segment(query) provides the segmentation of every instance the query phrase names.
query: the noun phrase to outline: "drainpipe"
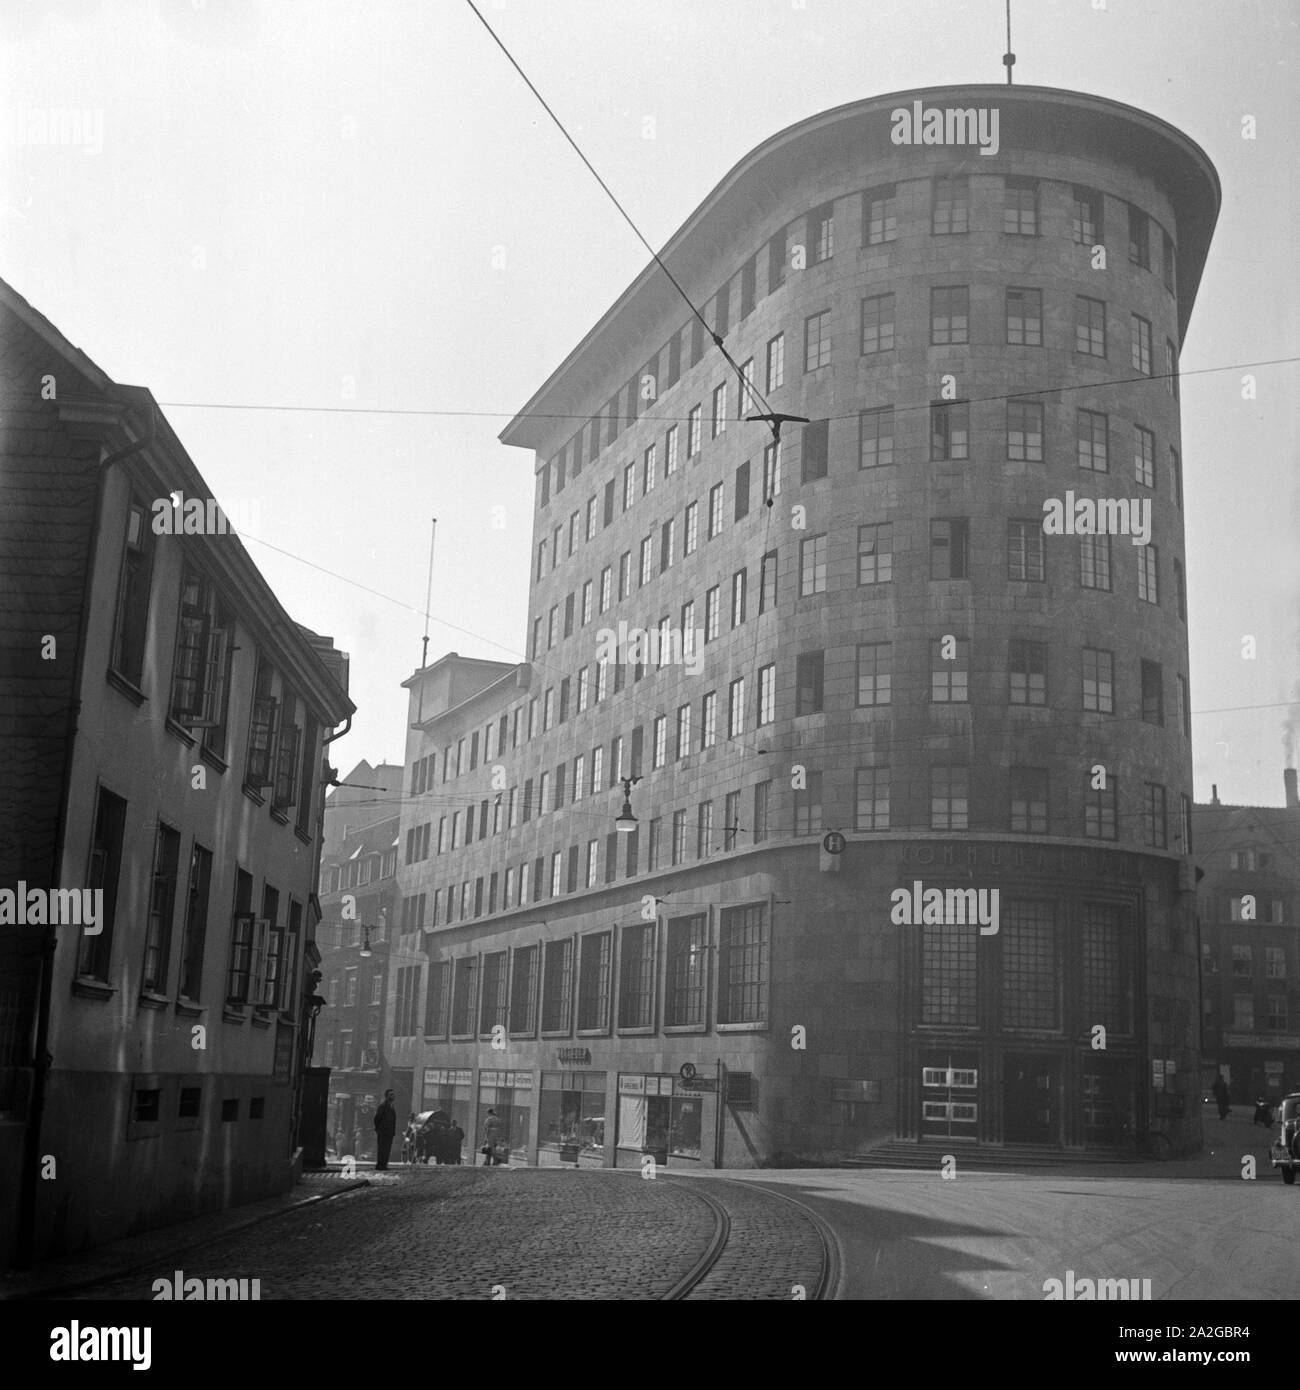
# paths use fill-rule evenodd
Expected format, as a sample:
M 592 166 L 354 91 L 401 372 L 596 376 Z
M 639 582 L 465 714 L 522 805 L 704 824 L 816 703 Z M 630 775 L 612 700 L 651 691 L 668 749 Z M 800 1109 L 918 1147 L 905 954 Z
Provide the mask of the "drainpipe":
M 53 967 L 57 941 L 53 925 L 46 925 L 42 946 L 41 979 L 33 1060 L 33 1085 L 25 1140 L 20 1188 L 16 1267 L 27 1268 L 34 1262 L 37 1176 L 47 1077 L 53 1061 L 48 1049 Z M 64 742 L 65 764 L 60 795 L 52 871 L 58 877 L 66 840 L 74 745 L 81 702 L 79 696 L 83 679 L 91 593 L 99 548 L 103 502 L 109 468 L 148 449 L 156 437 L 156 409 L 150 400 L 143 437 L 104 458 L 99 466 L 91 522 L 91 534 L 78 623 L 78 640 Z M 126 403 L 123 418 L 134 407 Z

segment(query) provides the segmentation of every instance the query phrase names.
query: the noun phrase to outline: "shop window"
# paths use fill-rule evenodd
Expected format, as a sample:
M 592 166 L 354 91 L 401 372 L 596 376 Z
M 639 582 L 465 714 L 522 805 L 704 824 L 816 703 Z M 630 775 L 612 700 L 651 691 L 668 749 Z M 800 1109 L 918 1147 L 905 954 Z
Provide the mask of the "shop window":
M 605 1144 L 606 1072 L 542 1072 L 539 1102 L 539 1147 L 548 1150 L 577 1150 L 577 1154 L 599 1158 L 603 1156 Z

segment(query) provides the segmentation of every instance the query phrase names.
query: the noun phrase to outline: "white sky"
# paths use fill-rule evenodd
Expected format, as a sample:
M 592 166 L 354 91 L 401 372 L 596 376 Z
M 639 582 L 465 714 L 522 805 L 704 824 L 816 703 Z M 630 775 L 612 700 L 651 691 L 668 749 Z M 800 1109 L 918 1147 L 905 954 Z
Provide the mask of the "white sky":
M 644 251 L 461 0 L 274 3 L 257 0 L 5 0 L 0 15 L 0 273 L 117 381 L 150 387 L 219 500 L 260 504 L 262 536 L 296 559 L 248 539 L 248 548 L 291 614 L 351 652 L 355 723 L 331 753 L 336 765 L 403 759 L 406 678 L 420 660 L 430 516 L 439 517 L 430 651 L 518 661 L 524 644 L 533 486 L 530 454 L 499 445 L 495 435 L 646 262 Z M 1279 803 L 1286 700 L 1300 697 L 1300 489 L 1297 485 L 1297 364 L 1256 368 L 1258 400 L 1241 400 L 1241 370 L 1205 370 L 1300 355 L 1296 304 L 1297 14 L 1286 0 L 1016 0 L 1016 81 L 1091 92 L 1151 111 L 1201 143 L 1220 172 L 1225 199 L 1182 359 L 1193 710 L 1269 705 L 1194 718 L 1196 796 Z M 880 92 L 952 82 L 1003 80 L 1003 0 L 604 0 L 483 0 L 484 13 L 657 247 L 736 161 L 771 133 L 820 110 Z M 91 111 L 90 140 L 77 147 L 34 144 L 34 112 Z M 246 409 L 254 404 L 461 412 L 429 417 Z M 1256 117 L 1257 139 L 1241 139 L 1242 116 Z M 1256 660 L 1240 658 L 1243 635 L 1256 638 Z

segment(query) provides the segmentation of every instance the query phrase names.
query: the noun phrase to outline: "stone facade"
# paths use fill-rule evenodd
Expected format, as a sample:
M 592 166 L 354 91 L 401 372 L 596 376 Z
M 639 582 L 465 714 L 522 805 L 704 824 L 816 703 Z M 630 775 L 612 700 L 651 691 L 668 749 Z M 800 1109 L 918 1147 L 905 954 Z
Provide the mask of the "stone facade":
M 429 823 L 433 851 L 399 875 L 401 892 L 428 896 L 429 1022 L 418 1065 L 461 1072 L 478 1120 L 490 1102 L 477 1072 L 506 1073 L 512 1149 L 529 1158 L 548 1142 L 535 1097 L 565 1038 L 589 1047 L 594 1078 L 550 1078 L 571 1111 L 587 1085 L 603 1090 L 604 1163 L 662 1151 L 657 1124 L 667 1113 L 669 1161 L 747 1163 L 843 1153 L 892 1135 L 1072 1146 L 1112 1144 L 1158 1117 L 1180 1148 L 1196 1144 L 1196 935 L 1191 907 L 1191 784 L 1176 361 L 1218 205 L 1217 180 L 1203 153 L 1168 125 L 1113 102 L 1046 89 L 974 87 L 881 97 L 825 112 L 770 139 L 734 168 L 669 243 L 663 258 L 709 324 L 707 334 L 655 266 L 630 287 L 501 435 L 535 451 L 538 481 L 526 666 L 408 740 L 408 760 L 437 759 L 433 796 L 405 812 L 402 826 Z M 1000 107 L 1000 149 L 892 144 L 890 112 L 918 97 L 931 106 Z M 912 885 L 998 890 L 1006 914 L 999 932 L 894 920 L 890 894 Z M 1130 499 L 1150 516 L 1149 546 L 1111 535 L 1107 559 L 1073 535 L 1044 534 L 1045 502 Z M 619 627 L 700 633 L 692 647 L 600 667 Z M 532 989 L 530 946 L 550 943 L 557 963 L 535 1021 L 513 992 Z M 477 807 L 472 843 L 439 846 L 438 822 Z M 778 453 L 758 410 L 807 417 L 785 427 Z M 751 401 L 711 340 L 715 331 L 757 390 Z M 628 776 L 636 834 L 613 828 Z M 847 839 L 839 857 L 819 844 L 828 829 Z M 684 1062 L 725 1094 L 677 1076 Z M 494 984 L 502 950 L 510 989 Z

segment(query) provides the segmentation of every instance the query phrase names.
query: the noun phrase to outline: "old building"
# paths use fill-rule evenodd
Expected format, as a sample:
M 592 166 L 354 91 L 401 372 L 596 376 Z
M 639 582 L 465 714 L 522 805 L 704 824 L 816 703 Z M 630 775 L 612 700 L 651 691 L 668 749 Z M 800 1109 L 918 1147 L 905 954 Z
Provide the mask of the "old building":
M 387 1075 L 385 1008 L 389 986 L 390 945 L 395 924 L 396 874 L 403 768 L 385 762 L 374 766 L 363 760 L 332 790 L 326 801 L 320 891 L 322 920 L 316 936 L 321 949 L 321 990 L 328 1003 L 317 1024 L 315 1061 L 331 1069 L 326 1132 L 336 1152 L 374 1156 L 373 1112 L 385 1088 L 399 1089 L 399 1109 L 408 1107 L 411 1079 Z
M 1284 770 L 1285 805 L 1278 807 L 1222 805 L 1215 787 L 1211 802 L 1194 807 L 1199 863 L 1205 872 L 1198 889 L 1202 961 L 1203 1058 L 1210 1080 L 1216 1070 L 1225 1076 L 1233 1103 L 1246 1104 L 1300 1090 L 1300 883 L 1300 805 L 1295 768 Z
M 1102 1149 L 1157 1124 L 1180 1149 L 1199 1143 L 1197 1007 L 1178 359 L 1217 213 L 1219 181 L 1202 150 L 1158 118 L 1108 100 L 1048 88 L 976 86 L 892 94 L 825 111 L 768 139 L 731 170 L 670 240 L 662 256 L 704 321 L 654 265 L 635 280 L 521 410 L 501 439 L 534 452 L 537 487 L 525 667 L 430 729 L 414 708 L 437 666 L 412 676 L 407 765 L 428 761 L 428 793 L 404 809 L 401 891 L 424 901 L 424 1016 L 409 1051 L 428 1099 L 462 1107 L 476 1149 L 489 1105 L 503 1117 L 515 1157 L 543 1162 L 741 1164 L 849 1154 L 888 1139 Z M 897 141 L 900 110 L 940 138 Z M 775 412 L 807 419 L 777 430 L 745 418 Z
M 75 1249 L 215 1208 L 268 1196 L 291 1185 L 302 1022 L 301 961 L 314 927 L 324 749 L 330 730 L 351 713 L 341 653 L 287 616 L 234 533 L 222 528 L 174 532 L 173 492 L 204 500 L 212 494 L 148 391 L 116 384 L 8 286 L 0 285 L 0 359 L 6 403 L 0 476 L 0 572 L 3 582 L 0 773 L 0 1185 L 18 1199 L 1 1205 L 4 1249 L 22 1261 Z

